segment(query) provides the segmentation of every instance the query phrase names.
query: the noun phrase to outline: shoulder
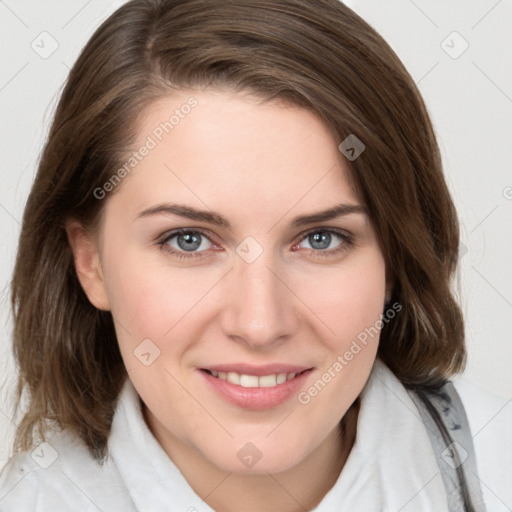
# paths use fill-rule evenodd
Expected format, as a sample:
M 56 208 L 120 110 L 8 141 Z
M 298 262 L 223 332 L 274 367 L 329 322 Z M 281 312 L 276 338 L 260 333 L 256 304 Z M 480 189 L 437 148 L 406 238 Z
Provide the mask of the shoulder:
M 37 512 L 60 510 L 74 510 L 89 511 L 122 509 L 129 511 L 133 509 L 113 461 L 108 458 L 102 465 L 93 458 L 81 440 L 66 432 L 60 432 L 48 437 L 48 441 L 40 444 L 32 451 L 19 453 L 11 457 L 0 473 L 0 512 L 32 511 Z
M 468 420 L 474 445 L 479 478 L 486 503 L 490 511 L 510 510 L 512 506 L 512 489 L 510 484 L 512 480 L 512 400 L 495 394 L 459 376 L 452 381 L 462 401 Z

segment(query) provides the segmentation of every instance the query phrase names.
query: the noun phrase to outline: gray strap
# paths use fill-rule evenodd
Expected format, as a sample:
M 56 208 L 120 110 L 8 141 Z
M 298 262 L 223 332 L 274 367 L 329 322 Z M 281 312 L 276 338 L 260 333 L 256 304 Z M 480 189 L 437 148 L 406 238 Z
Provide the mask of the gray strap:
M 417 407 L 432 444 L 441 473 L 447 494 L 448 505 L 450 512 L 485 512 L 486 508 L 484 503 L 479 479 L 477 475 L 476 459 L 472 437 L 465 410 L 458 394 L 452 383 L 448 382 L 439 391 L 407 390 Z

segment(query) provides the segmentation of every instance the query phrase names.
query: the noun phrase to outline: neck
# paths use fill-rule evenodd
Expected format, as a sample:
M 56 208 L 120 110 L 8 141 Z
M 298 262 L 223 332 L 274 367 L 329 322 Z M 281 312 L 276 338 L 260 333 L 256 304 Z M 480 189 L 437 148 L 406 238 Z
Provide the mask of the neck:
M 182 473 L 196 494 L 202 498 L 212 509 L 227 512 L 237 512 L 241 510 L 252 512 L 264 510 L 268 512 L 300 512 L 315 508 L 336 482 L 344 466 L 355 440 L 357 420 L 359 409 L 359 398 L 347 412 L 337 428 L 332 431 L 309 456 L 296 466 L 285 472 L 250 475 L 227 472 L 214 465 L 196 450 L 175 438 L 161 435 L 161 425 L 155 425 L 156 420 L 144 406 L 144 416 L 149 427 L 163 448 Z

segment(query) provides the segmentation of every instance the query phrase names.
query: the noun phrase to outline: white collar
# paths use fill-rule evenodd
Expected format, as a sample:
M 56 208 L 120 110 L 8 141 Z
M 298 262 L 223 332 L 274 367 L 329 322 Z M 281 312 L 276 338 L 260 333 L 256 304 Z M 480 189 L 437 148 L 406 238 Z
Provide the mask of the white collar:
M 337 481 L 318 506 L 314 512 L 353 511 L 398 511 L 402 512 L 423 510 L 448 511 L 447 499 L 441 474 L 427 433 L 414 403 L 400 381 L 381 360 L 377 359 L 367 382 L 361 394 L 361 405 L 358 417 L 356 440 L 347 460 Z

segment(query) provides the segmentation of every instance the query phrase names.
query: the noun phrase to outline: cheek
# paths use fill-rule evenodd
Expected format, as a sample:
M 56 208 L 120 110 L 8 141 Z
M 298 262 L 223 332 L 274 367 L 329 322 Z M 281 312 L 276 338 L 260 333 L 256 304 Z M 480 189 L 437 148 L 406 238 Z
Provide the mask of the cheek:
M 376 248 L 363 254 L 359 258 L 345 262 L 337 268 L 330 269 L 323 275 L 319 274 L 304 281 L 303 296 L 310 298 L 308 304 L 328 330 L 322 330 L 327 334 L 321 339 L 327 351 L 318 375 L 312 387 L 306 389 L 299 403 L 307 406 L 312 411 L 312 417 L 324 418 L 323 422 L 336 422 L 361 391 L 369 375 L 377 353 L 386 287 L 384 261 L 379 250 Z
M 314 281 L 318 289 L 319 279 L 307 281 L 302 293 L 309 293 L 311 308 L 328 328 L 331 334 L 323 337 L 323 343 L 327 351 L 315 380 L 310 381 L 297 397 L 311 431 L 323 431 L 333 428 L 362 390 L 370 374 L 377 353 L 380 331 L 377 327 L 383 312 L 385 292 L 385 266 L 381 254 L 376 252 L 359 265 L 347 265 L 343 270 L 339 269 L 321 280 L 324 284 L 322 292 L 312 293 Z
M 152 410 L 165 409 L 166 396 L 172 396 L 174 404 L 183 404 L 189 426 L 198 423 L 194 418 L 201 415 L 190 403 L 190 398 L 178 382 L 183 382 L 180 365 L 187 363 L 187 355 L 199 338 L 204 324 L 211 321 L 212 314 L 206 296 L 218 278 L 200 272 L 173 268 L 165 265 L 148 263 L 148 257 L 138 259 L 126 253 L 118 258 L 115 265 L 109 267 L 106 276 L 119 345 L 125 367 L 138 392 Z M 166 426 L 175 425 L 175 419 L 167 418 Z M 179 381 L 174 380 L 171 375 L 175 375 Z
M 133 251 L 124 253 L 106 265 L 105 279 L 113 316 L 118 325 L 118 336 L 121 347 L 125 345 L 133 346 L 147 338 L 157 341 L 160 346 L 173 338 L 173 334 L 179 330 L 183 320 L 196 313 L 196 307 L 205 297 L 218 279 L 215 272 L 208 273 L 194 269 L 177 269 L 160 262 L 155 263 L 141 252 Z M 179 350 L 179 344 L 173 342 L 172 346 Z
M 302 283 L 301 296 L 308 297 L 308 304 L 311 308 L 323 322 L 333 336 L 328 336 L 330 347 L 338 352 L 344 350 L 347 345 L 361 333 L 373 326 L 379 320 L 384 308 L 385 288 L 385 265 L 379 250 L 367 252 L 363 257 L 342 263 L 338 268 L 330 268 L 307 277 Z

